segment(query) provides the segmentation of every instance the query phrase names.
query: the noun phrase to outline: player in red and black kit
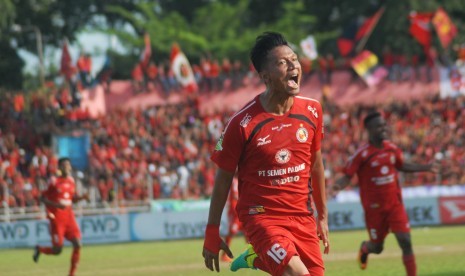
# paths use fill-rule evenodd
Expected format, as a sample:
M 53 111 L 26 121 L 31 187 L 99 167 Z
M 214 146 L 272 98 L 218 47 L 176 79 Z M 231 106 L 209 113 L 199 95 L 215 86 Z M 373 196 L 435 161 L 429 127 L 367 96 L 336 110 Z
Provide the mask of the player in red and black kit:
M 338 191 L 348 186 L 353 175 L 357 174 L 361 200 L 365 215 L 365 220 L 370 239 L 362 242 L 359 252 L 358 260 L 361 269 L 366 269 L 368 257 L 370 253 L 380 254 L 383 250 L 384 241 L 389 231 L 393 232 L 403 252 L 403 262 L 409 276 L 416 275 L 416 265 L 411 240 L 409 221 L 402 199 L 401 189 L 398 177 L 398 171 L 409 172 L 420 172 L 425 171 L 438 172 L 439 168 L 437 163 L 425 164 L 426 165 L 409 163 L 404 160 L 402 152 L 397 146 L 387 140 L 387 128 L 385 118 L 378 112 L 374 112 L 367 115 L 364 119 L 364 125 L 368 132 L 369 142 L 361 147 L 357 151 L 349 160 L 344 170 L 345 175 L 337 180 L 332 190 Z
M 266 91 L 257 96 L 229 120 L 211 158 L 218 166 L 205 236 L 203 255 L 206 267 L 210 269 L 219 271 L 219 249 L 223 250 L 232 258 L 232 254 L 229 248 L 219 235 L 219 226 L 222 213 L 234 175 L 237 169 L 239 188 L 239 197 L 236 209 L 246 237 L 252 246 L 232 263 L 231 270 L 235 271 L 240 268 L 257 268 L 274 275 L 324 275 L 324 267 L 319 242 L 321 237 L 325 246 L 325 253 L 329 253 L 329 242 L 325 190 L 324 169 L 321 154 L 321 140 L 323 135 L 322 110 L 320 103 L 315 100 L 298 96 L 302 71 L 296 55 L 282 35 L 274 32 L 268 32 L 259 36 L 251 52 L 251 61 L 266 86 Z M 318 218 L 314 218 L 313 211 L 309 209 L 312 189 Z
M 72 167 L 69 158 L 61 158 L 58 163 L 60 174 L 57 178 L 52 179 L 47 190 L 42 193 L 41 200 L 46 206 L 47 216 L 50 223 L 50 232 L 52 240 L 52 247 L 46 247 L 36 246 L 33 255 L 33 260 L 37 263 L 41 253 L 49 255 L 59 255 L 62 251 L 64 237 L 71 242 L 73 246 L 69 276 L 74 276 L 76 271 L 80 256 L 81 240 L 81 234 L 78 226 L 76 222 L 74 213 L 71 207 L 73 203 L 84 199 L 88 200 L 87 194 L 80 196 L 76 196 L 76 188 L 74 180 L 71 175 L 72 171 Z

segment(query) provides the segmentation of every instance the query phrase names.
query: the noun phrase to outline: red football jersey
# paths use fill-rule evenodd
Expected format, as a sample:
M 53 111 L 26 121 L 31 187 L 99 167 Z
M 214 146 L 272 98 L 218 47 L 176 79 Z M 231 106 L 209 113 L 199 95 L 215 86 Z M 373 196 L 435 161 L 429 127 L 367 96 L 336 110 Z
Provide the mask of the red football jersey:
M 211 158 L 220 168 L 230 172 L 238 170 L 239 192 L 239 199 L 236 209 L 241 220 L 248 215 L 264 213 L 271 215 L 306 215 L 310 214 L 308 207 L 310 192 L 309 182 L 312 154 L 320 149 L 323 134 L 322 109 L 318 101 L 304 97 L 296 96 L 292 108 L 285 114 L 281 116 L 268 113 L 263 109 L 258 95 L 230 119 L 219 141 Z
M 47 190 L 43 192 L 43 196 L 49 200 L 54 202 L 64 204 L 62 205 L 68 206 L 64 209 L 61 209 L 49 206 L 47 206 L 47 212 L 53 214 L 54 217 L 63 216 L 66 214 L 73 214 L 72 209 L 72 201 L 75 194 L 75 184 L 74 179 L 70 176 L 66 177 L 62 177 L 52 178 Z
M 382 148 L 377 148 L 369 144 L 367 144 L 358 149 L 356 153 L 352 156 L 344 169 L 344 173 L 351 178 L 356 173 L 358 177 L 361 200 L 364 207 L 377 208 L 391 206 L 402 201 L 401 194 L 401 190 L 398 179 L 398 169 L 402 167 L 403 161 L 403 155 L 401 150 L 392 143 L 384 140 Z

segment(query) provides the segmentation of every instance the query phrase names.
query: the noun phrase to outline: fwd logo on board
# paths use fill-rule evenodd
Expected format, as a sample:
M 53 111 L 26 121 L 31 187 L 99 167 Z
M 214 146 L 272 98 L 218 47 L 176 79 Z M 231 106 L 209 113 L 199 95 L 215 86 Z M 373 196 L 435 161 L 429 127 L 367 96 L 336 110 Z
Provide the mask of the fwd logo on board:
M 83 233 L 113 233 L 118 231 L 120 227 L 120 223 L 119 221 L 116 217 L 110 216 L 106 216 L 108 217 L 101 217 L 83 218 L 81 219 L 80 226 Z
M 22 223 L 16 223 L 12 224 L 8 223 L 2 223 L 4 224 L 0 224 L 0 238 L 7 241 L 26 239 L 29 235 L 29 229 L 27 225 Z

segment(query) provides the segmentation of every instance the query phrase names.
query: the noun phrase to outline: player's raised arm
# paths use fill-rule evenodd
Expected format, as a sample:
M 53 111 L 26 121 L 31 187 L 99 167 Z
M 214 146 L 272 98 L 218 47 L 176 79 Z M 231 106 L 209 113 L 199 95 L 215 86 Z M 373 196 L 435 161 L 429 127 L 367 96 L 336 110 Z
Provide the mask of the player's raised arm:
M 404 162 L 399 170 L 403 172 L 426 172 L 439 173 L 441 168 L 440 169 L 440 165 L 439 161 L 435 160 L 434 162 L 427 164 L 418 164 L 414 163 Z
M 234 258 L 229 248 L 219 235 L 219 229 L 221 220 L 221 216 L 227 199 L 234 174 L 225 170 L 218 168 L 211 200 L 208 220 L 208 224 L 206 230 L 203 250 L 202 254 L 205 262 L 205 266 L 212 271 L 215 269 L 218 273 L 220 271 L 219 262 L 219 253 L 220 249 L 224 250 L 229 257 Z
M 326 203 L 326 194 L 325 185 L 324 166 L 323 164 L 321 150 L 317 150 L 312 156 L 312 160 L 311 162 L 313 166 L 311 172 L 312 186 L 314 191 L 313 193 L 313 197 L 318 214 L 318 231 L 321 238 L 325 247 L 324 253 L 328 255 L 330 246 L 329 241 L 328 219 L 328 215 Z

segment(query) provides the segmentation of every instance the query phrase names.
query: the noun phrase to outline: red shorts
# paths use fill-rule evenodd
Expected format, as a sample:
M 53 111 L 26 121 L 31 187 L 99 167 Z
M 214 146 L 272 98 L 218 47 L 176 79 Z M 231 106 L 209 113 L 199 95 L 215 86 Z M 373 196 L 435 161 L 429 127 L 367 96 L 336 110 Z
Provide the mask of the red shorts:
M 313 216 L 297 216 L 293 217 L 279 216 L 266 216 L 258 215 L 249 217 L 243 223 L 243 228 L 247 238 L 254 248 L 255 251 L 267 268 L 268 272 L 274 275 L 282 275 L 288 263 L 293 256 L 299 256 L 303 263 L 305 264 L 311 275 L 324 275 L 324 264 L 322 258 L 315 220 Z
M 377 243 L 382 243 L 389 232 L 390 231 L 396 233 L 409 233 L 410 229 L 408 217 L 403 204 L 397 204 L 389 208 L 365 208 L 365 215 L 366 227 L 369 233 L 370 241 Z
M 59 247 L 63 246 L 64 238 L 70 241 L 73 239 L 81 239 L 81 234 L 78 226 L 76 221 L 73 217 L 72 219 L 62 220 L 50 219 L 50 232 L 53 246 Z

